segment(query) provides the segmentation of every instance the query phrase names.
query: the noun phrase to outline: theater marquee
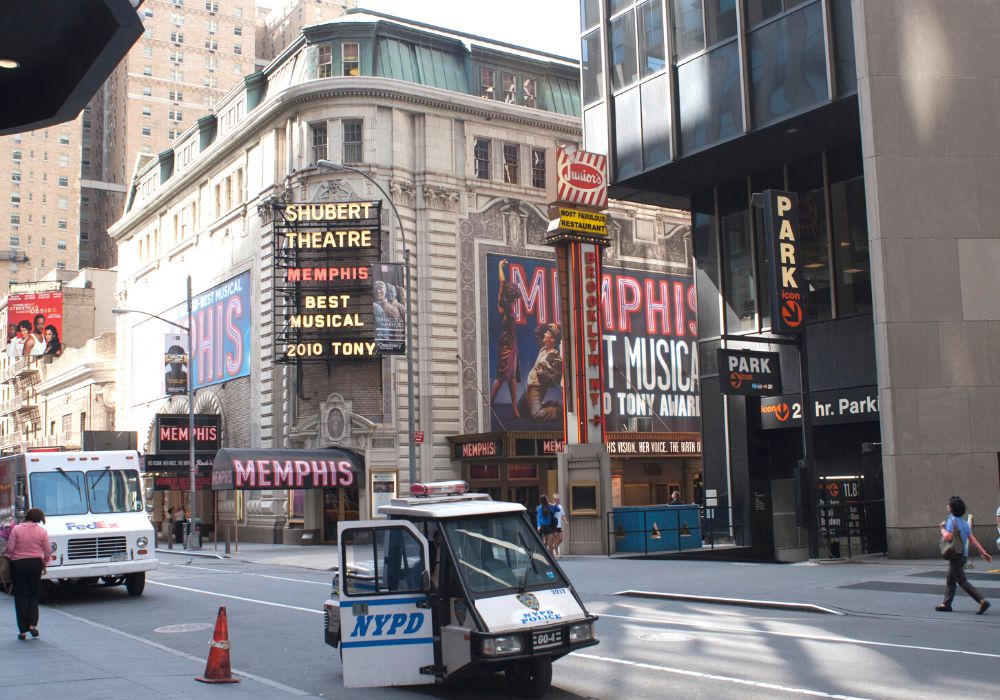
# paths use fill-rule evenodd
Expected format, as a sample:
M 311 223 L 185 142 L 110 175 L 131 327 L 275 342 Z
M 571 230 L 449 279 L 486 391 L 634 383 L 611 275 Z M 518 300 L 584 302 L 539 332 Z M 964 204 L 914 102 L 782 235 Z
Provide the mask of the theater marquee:
M 388 314 L 394 317 L 402 315 L 401 290 L 380 280 L 374 280 L 373 265 L 377 265 L 381 257 L 380 200 L 310 204 L 284 204 L 276 206 L 274 233 L 274 263 L 276 283 L 275 324 L 277 328 L 277 361 L 290 363 L 369 359 L 384 354 L 385 347 L 380 347 L 376 337 L 380 322 Z

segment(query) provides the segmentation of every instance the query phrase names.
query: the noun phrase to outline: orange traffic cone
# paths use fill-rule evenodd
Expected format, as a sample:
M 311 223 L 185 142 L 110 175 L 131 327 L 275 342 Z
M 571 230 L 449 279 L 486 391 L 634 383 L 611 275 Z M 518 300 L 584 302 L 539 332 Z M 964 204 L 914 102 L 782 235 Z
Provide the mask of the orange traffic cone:
M 226 609 L 223 605 L 219 610 L 212 641 L 210 644 L 211 648 L 203 677 L 196 677 L 196 680 L 207 683 L 230 683 L 241 682 L 240 678 L 233 677 L 230 662 L 230 644 L 228 636 L 228 627 Z

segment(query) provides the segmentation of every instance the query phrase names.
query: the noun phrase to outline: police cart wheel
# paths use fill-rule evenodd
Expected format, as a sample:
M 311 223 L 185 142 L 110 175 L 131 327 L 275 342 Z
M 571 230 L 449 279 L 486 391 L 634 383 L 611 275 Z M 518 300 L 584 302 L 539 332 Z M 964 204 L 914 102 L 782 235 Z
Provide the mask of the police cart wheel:
M 143 593 L 145 584 L 145 572 L 138 572 L 127 575 L 125 584 L 129 596 L 138 597 Z
M 520 697 L 531 698 L 539 698 L 547 691 L 551 684 L 552 674 L 552 659 L 547 657 L 543 657 L 520 663 L 507 668 L 505 674 L 508 685 L 512 692 Z

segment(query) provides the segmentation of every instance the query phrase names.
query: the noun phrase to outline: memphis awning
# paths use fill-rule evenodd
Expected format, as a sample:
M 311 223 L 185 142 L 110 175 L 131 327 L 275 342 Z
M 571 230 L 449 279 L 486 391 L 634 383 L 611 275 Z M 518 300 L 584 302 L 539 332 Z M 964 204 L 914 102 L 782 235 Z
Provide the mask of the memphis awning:
M 269 490 L 331 488 L 345 488 L 358 485 L 364 469 L 364 458 L 353 451 L 341 449 L 307 450 L 281 449 L 246 449 L 224 448 L 217 452 L 212 469 L 212 490 Z

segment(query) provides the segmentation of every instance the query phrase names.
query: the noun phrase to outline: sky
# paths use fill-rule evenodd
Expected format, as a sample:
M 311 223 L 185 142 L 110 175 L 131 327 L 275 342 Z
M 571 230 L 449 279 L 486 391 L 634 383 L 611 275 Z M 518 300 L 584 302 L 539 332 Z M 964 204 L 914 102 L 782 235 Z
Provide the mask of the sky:
M 483 0 L 358 0 L 359 7 L 439 26 L 579 60 L 580 55 L 579 36 L 579 0 L 500 0 L 494 3 Z

